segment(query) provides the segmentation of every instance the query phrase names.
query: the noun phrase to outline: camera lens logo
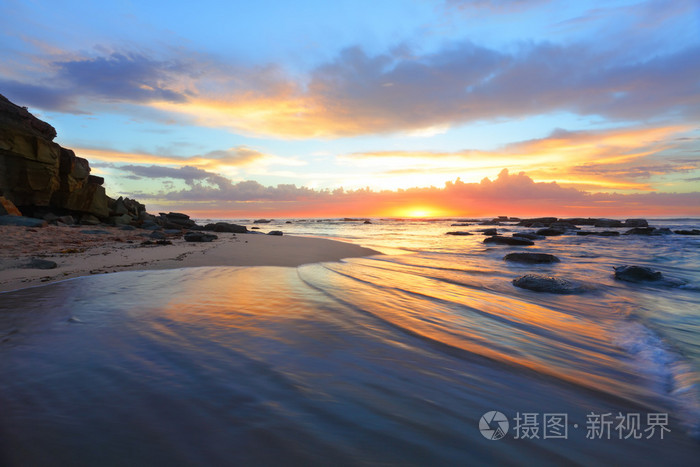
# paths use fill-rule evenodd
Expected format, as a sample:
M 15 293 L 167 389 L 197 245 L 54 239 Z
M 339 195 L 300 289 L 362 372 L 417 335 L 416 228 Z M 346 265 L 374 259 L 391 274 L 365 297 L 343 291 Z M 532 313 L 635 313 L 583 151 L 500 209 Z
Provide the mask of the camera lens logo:
M 489 411 L 482 416 L 479 422 L 479 428 L 482 435 L 489 440 L 499 440 L 506 436 L 509 428 L 509 423 L 507 418 L 503 413 L 496 411 Z

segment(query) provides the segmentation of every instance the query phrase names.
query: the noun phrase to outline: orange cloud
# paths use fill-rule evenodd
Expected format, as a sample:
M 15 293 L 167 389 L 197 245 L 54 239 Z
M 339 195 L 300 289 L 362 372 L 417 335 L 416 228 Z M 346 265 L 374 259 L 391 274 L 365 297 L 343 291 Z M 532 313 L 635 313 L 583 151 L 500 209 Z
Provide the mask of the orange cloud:
M 700 193 L 654 193 L 636 194 L 590 193 L 555 183 L 535 182 L 523 172 L 514 175 L 503 169 L 495 179 L 486 178 L 478 183 L 449 182 L 442 188 L 431 187 L 392 191 L 375 191 L 363 189 L 354 191 L 326 190 L 319 191 L 293 185 L 263 186 L 256 182 L 249 181 L 215 187 L 193 186 L 188 189 L 160 195 L 132 194 L 138 199 L 145 200 L 152 206 L 183 210 L 194 215 L 225 218 L 248 217 L 329 217 L 360 216 L 383 217 L 387 216 L 406 217 L 414 215 L 443 216 L 489 216 L 505 214 L 519 216 L 553 215 L 558 216 L 650 216 L 655 215 L 700 216 Z

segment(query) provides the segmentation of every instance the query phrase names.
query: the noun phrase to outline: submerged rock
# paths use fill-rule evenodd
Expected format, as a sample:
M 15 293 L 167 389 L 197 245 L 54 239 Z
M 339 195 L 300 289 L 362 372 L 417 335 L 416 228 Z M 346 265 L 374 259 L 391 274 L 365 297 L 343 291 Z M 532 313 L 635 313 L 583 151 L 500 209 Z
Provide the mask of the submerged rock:
M 600 232 L 592 231 L 578 231 L 576 235 L 583 236 L 619 236 L 621 232 L 617 231 L 604 231 Z
M 664 277 L 660 271 L 654 271 L 650 268 L 637 266 L 620 266 L 618 267 L 614 267 L 614 277 L 619 280 L 631 282 L 659 281 Z
M 516 233 L 512 233 L 513 237 L 517 237 L 524 238 L 530 240 L 541 240 L 546 238 L 545 236 L 534 234 L 536 233 L 524 232 L 514 232 Z
M 513 280 L 513 284 L 518 287 L 538 292 L 543 292 L 559 294 L 575 294 L 584 292 L 584 288 L 573 282 L 561 278 L 536 274 L 528 274 Z
M 691 229 L 693 230 L 677 230 L 673 231 L 677 234 L 682 235 L 691 235 L 695 236 L 696 235 L 700 235 L 700 230 L 696 229 Z
M 534 242 L 530 240 L 522 238 L 510 237 L 495 236 L 491 236 L 484 239 L 483 243 L 490 244 L 514 245 L 515 246 L 529 246 L 534 245 Z
M 482 232 L 485 235 L 489 236 L 493 236 L 498 235 L 497 229 L 495 228 L 491 228 L 487 229 L 482 229 L 478 231 Z
M 446 232 L 445 236 L 446 235 L 461 236 L 468 236 L 473 235 L 469 232 L 463 231 L 449 231 L 451 232 Z
M 553 263 L 560 262 L 560 259 L 554 255 L 543 253 L 518 252 L 507 254 L 504 258 L 504 260 L 509 261 L 525 263 L 532 264 L 538 264 Z

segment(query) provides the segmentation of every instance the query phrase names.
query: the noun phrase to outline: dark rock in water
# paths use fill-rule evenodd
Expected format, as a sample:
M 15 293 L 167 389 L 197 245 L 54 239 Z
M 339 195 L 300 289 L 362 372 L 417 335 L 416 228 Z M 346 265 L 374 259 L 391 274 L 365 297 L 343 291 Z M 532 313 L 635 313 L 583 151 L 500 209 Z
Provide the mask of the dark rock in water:
M 109 231 L 101 230 L 80 230 L 80 233 L 84 234 L 97 235 L 107 235 L 111 233 Z
M 182 230 L 180 229 L 166 229 L 162 231 L 164 232 L 163 233 L 167 235 L 178 235 L 182 234 Z
M 292 221 L 286 221 L 285 224 L 292 224 Z
M 538 264 L 553 263 L 560 262 L 560 259 L 554 255 L 541 253 L 517 252 L 508 254 L 504 258 L 504 260 L 525 263 L 534 264 Z
M 625 232 L 624 235 L 652 235 L 653 233 L 656 229 L 653 227 L 636 227 L 638 228 L 633 228 Z
M 573 224 L 569 222 L 563 221 L 558 221 L 553 223 L 548 227 L 551 229 L 555 229 L 560 230 L 565 232 L 571 230 L 579 230 L 580 228 Z
M 608 219 L 598 219 L 594 224 L 595 227 L 606 228 L 623 227 L 623 223 L 622 222 L 618 220 Z
M 362 223 L 365 224 L 372 224 L 372 222 L 368 220 L 366 220 Z
M 257 219 L 259 220 L 256 220 L 252 223 L 258 224 L 265 223 L 269 223 L 272 221 L 268 219 Z
M 494 228 L 491 228 L 487 229 L 480 229 L 479 231 L 488 236 L 493 236 L 498 235 L 498 229 Z
M 20 226 L 27 227 L 44 227 L 48 225 L 46 221 L 42 219 L 38 219 L 29 217 L 9 215 L 0 216 L 0 225 Z
M 553 217 L 541 217 L 543 218 L 538 218 L 524 219 L 520 220 L 517 225 L 521 226 L 530 227 L 539 227 L 548 226 L 557 221 L 557 218 Z
M 517 237 L 524 238 L 530 240 L 541 240 L 546 238 L 545 236 L 534 234 L 536 233 L 524 232 L 515 232 L 517 233 L 513 233 L 513 237 Z
M 589 226 L 594 226 L 597 221 L 599 221 L 599 219 L 591 218 L 568 218 L 566 219 L 561 219 L 562 222 L 566 222 L 570 224 L 578 226 L 582 225 Z
M 468 226 L 472 224 L 467 223 L 454 223 L 450 225 L 453 226 Z
M 490 244 L 515 245 L 513 246 L 529 246 L 534 245 L 534 242 L 523 238 L 509 237 L 495 236 L 491 236 L 484 239 L 483 243 Z
M 260 227 L 254 226 L 252 227 L 251 228 L 251 229 L 258 230 L 260 229 Z
M 25 268 L 30 269 L 43 269 L 41 270 L 50 269 L 54 269 L 57 267 L 57 263 L 53 261 L 34 258 L 32 258 L 29 262 L 22 266 Z
M 693 230 L 677 230 L 673 231 L 677 234 L 682 235 L 694 235 L 692 236 L 700 235 L 700 230 L 696 229 L 691 229 Z
M 617 231 L 603 231 L 599 232 L 593 231 L 578 231 L 576 235 L 583 236 L 619 236 L 621 232 Z
M 184 236 L 184 240 L 188 242 L 210 242 L 218 238 L 218 236 L 201 232 L 187 232 Z
M 545 236 L 559 236 L 563 234 L 564 233 L 563 231 L 559 229 L 548 228 L 544 228 L 539 230 L 535 233 L 538 235 Z
M 624 223 L 624 227 L 648 227 L 648 221 L 644 219 L 627 219 Z
M 656 236 L 673 234 L 669 228 L 642 227 L 636 227 L 625 232 L 624 235 L 651 235 Z
M 583 292 L 584 288 L 577 284 L 561 278 L 536 274 L 528 274 L 513 280 L 513 284 L 518 287 L 538 292 L 544 292 L 558 294 L 575 294 Z
M 281 236 L 282 236 L 284 232 L 276 230 L 278 231 L 271 231 L 266 235 Z
M 463 231 L 449 231 L 451 232 L 446 232 L 446 235 L 461 236 L 468 236 L 473 235 L 469 232 Z
M 620 266 L 618 267 L 614 267 L 614 275 L 616 279 L 631 282 L 659 281 L 663 278 L 662 273 L 651 269 L 647 267 L 633 266 Z

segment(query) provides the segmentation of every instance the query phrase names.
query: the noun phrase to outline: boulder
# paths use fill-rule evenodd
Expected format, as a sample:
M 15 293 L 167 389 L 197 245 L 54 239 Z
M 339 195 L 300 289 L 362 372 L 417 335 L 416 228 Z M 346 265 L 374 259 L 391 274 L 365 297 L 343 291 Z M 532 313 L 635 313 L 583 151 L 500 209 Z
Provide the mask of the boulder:
M 677 234 L 682 235 L 694 235 L 692 236 L 700 235 L 700 230 L 696 229 L 691 229 L 693 230 L 677 230 L 673 231 Z
M 83 215 L 80 220 L 80 224 L 85 225 L 96 225 L 100 224 L 100 220 L 96 217 L 94 215 L 88 214 L 87 215 Z
M 256 220 L 252 223 L 258 224 L 265 223 L 269 223 L 272 221 L 268 219 L 257 219 L 259 220 Z M 355 219 L 350 219 L 353 220 Z
M 449 231 L 451 232 L 446 232 L 446 235 L 461 236 L 468 236 L 473 235 L 469 232 L 463 231 Z
M 512 245 L 515 246 L 529 246 L 534 245 L 534 242 L 530 240 L 522 238 L 509 237 L 495 236 L 491 236 L 484 239 L 483 243 L 490 244 Z
M 520 220 L 517 225 L 521 226 L 530 227 L 539 227 L 548 226 L 557 221 L 557 218 L 553 217 L 541 217 L 543 218 L 538 218 L 524 219 Z
M 166 239 L 166 235 L 164 232 L 158 231 L 153 231 L 149 236 L 149 238 L 156 240 L 164 240 Z
M 271 231 L 266 235 L 281 236 L 283 235 L 283 232 L 278 230 L 274 230 L 276 231 Z
M 195 221 L 191 220 L 187 214 L 170 212 L 169 214 L 160 213 L 159 223 L 164 227 L 170 229 L 185 228 L 189 228 L 195 225 Z
M 509 261 L 532 264 L 536 264 L 555 263 L 560 262 L 560 259 L 554 255 L 543 253 L 518 252 L 514 253 L 507 254 L 504 258 L 505 261 Z
M 621 266 L 617 267 L 614 267 L 614 277 L 619 280 L 631 282 L 660 281 L 663 277 L 661 272 L 655 271 L 648 267 L 632 266 Z
M 624 227 L 648 227 L 648 221 L 644 219 L 627 219 L 624 223 Z
M 240 233 L 247 233 L 248 231 L 246 227 L 240 225 L 223 222 L 214 223 L 206 224 L 203 228 L 203 230 L 219 232 Z
M 659 234 L 655 232 L 657 229 L 653 227 L 637 227 L 629 230 L 624 233 L 624 235 L 656 235 Z
M 580 228 L 573 224 L 569 222 L 563 221 L 559 221 L 552 223 L 549 227 L 549 228 L 556 229 L 564 231 L 575 230 L 580 230 Z
M 187 232 L 184 236 L 184 240 L 188 242 L 210 242 L 218 238 L 218 236 L 212 234 L 208 234 L 203 232 Z
M 594 224 L 595 227 L 606 228 L 623 227 L 623 223 L 622 222 L 618 220 L 608 219 L 597 219 L 595 223 Z
M 539 229 L 536 233 L 537 235 L 546 236 L 559 236 L 563 234 L 564 233 L 562 230 L 553 228 L 542 228 L 544 229 Z
M 517 237 L 526 239 L 531 240 L 541 240 L 546 238 L 545 236 L 534 234 L 536 233 L 526 232 L 516 232 L 512 234 L 513 237 Z
M 48 225 L 46 221 L 42 219 L 38 219 L 29 217 L 9 215 L 2 215 L 0 218 L 0 225 L 20 226 L 29 227 L 44 227 Z
M 537 274 L 527 274 L 511 281 L 517 287 L 522 288 L 538 292 L 542 292 L 558 294 L 575 294 L 583 292 L 586 289 L 575 283 L 565 279 Z
M 480 229 L 479 231 L 488 236 L 493 236 L 498 235 L 498 229 L 496 228 L 491 228 L 487 229 Z

